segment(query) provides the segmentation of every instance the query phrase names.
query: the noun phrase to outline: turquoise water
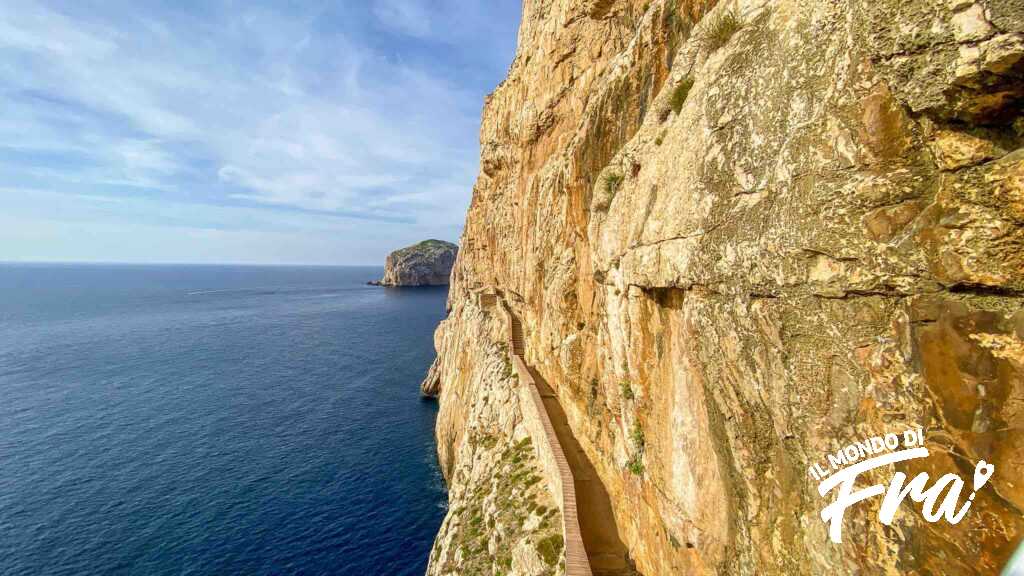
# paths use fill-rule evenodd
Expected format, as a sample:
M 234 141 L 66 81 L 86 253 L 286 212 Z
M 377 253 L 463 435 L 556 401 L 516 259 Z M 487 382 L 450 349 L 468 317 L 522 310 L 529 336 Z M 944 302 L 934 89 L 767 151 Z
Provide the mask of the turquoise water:
M 432 539 L 443 517 L 444 494 L 433 445 L 434 404 L 420 400 L 417 387 L 433 355 L 432 331 L 444 314 L 445 289 L 383 289 L 364 285 L 382 274 L 381 268 L 0 265 L 0 575 L 120 574 L 357 574 L 365 576 L 423 574 Z

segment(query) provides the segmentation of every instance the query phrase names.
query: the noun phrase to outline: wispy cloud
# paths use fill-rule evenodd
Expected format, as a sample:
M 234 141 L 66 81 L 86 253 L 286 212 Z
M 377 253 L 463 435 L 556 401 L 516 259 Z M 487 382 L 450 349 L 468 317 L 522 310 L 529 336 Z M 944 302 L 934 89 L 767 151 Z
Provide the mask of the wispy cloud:
M 456 236 L 469 196 L 477 159 L 477 124 L 483 96 L 499 81 L 512 55 L 517 9 L 514 2 L 453 4 L 423 0 L 382 0 L 372 3 L 354 2 L 297 10 L 292 5 L 210 2 L 188 11 L 174 4 L 157 11 L 133 3 L 110 2 L 99 9 L 77 3 L 0 1 L 0 107 L 0 173 L 9 187 L 47 191 L 59 197 L 141 197 L 151 210 L 173 205 L 213 206 L 242 214 L 259 207 L 283 218 L 305 213 L 414 224 L 436 236 Z M 438 18 L 461 21 L 458 31 L 438 32 Z M 257 234 L 270 223 L 239 216 Z M 0 259 L 18 256 L 0 252 Z
M 421 3 L 408 0 L 382 0 L 374 4 L 374 13 L 383 25 L 390 27 L 400 32 L 414 36 L 424 38 L 429 36 L 432 28 L 430 19 L 431 13 Z

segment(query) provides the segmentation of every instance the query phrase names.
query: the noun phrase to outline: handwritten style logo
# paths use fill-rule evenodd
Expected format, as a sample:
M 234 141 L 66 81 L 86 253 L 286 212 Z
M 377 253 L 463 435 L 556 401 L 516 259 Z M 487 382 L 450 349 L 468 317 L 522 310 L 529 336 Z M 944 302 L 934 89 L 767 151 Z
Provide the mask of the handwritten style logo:
M 906 474 L 896 471 L 887 489 L 882 483 L 855 490 L 855 482 L 859 475 L 884 466 L 929 456 L 929 451 L 924 445 L 924 434 L 920 428 L 906 430 L 901 436 L 891 432 L 851 444 L 833 454 L 827 454 L 827 467 L 815 462 L 807 471 L 818 484 L 818 493 L 823 496 L 836 489 L 835 500 L 823 508 L 820 514 L 823 521 L 829 524 L 829 537 L 834 542 L 841 543 L 843 517 L 847 509 L 858 502 L 884 494 L 878 518 L 885 525 L 891 525 L 898 508 L 908 496 L 914 502 L 922 504 L 922 516 L 933 524 L 943 518 L 951 524 L 958 524 L 968 512 L 978 492 L 994 474 L 994 466 L 981 459 L 975 467 L 972 491 L 964 504 L 960 505 L 961 493 L 965 483 L 957 474 L 949 473 L 938 479 L 932 486 L 928 487 L 929 475 L 922 471 L 908 483 Z

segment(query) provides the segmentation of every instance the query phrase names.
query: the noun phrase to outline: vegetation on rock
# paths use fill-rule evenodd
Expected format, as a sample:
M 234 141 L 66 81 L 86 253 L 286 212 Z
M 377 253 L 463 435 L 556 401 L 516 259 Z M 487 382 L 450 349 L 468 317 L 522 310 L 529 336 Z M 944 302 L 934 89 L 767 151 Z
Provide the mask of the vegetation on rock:
M 676 85 L 671 94 L 670 105 L 673 111 L 678 114 L 686 101 L 694 82 L 691 76 L 686 76 Z
M 623 380 L 620 384 L 620 389 L 622 397 L 627 400 L 631 400 L 635 397 L 631 386 L 629 380 Z
M 555 566 L 558 562 L 564 548 L 564 537 L 560 534 L 554 534 L 539 541 L 536 547 L 541 557 L 548 566 Z
M 734 9 L 730 9 L 722 12 L 712 18 L 706 25 L 702 38 L 702 46 L 709 52 L 713 52 L 725 46 L 733 36 L 737 32 L 743 27 L 742 19 Z
M 643 429 L 638 420 L 634 425 L 631 431 L 630 437 L 638 451 L 644 451 L 646 444 L 646 440 Z
M 482 460 L 485 453 L 497 457 L 489 480 L 471 485 L 450 513 L 439 537 L 450 541 L 443 556 L 440 548 L 435 547 L 431 560 L 432 573 L 457 575 L 474 574 L 511 574 L 516 561 L 515 554 L 532 553 L 548 567 L 557 566 L 562 553 L 561 517 L 542 479 L 543 472 L 535 457 L 531 439 L 527 437 L 504 448 L 497 446 L 497 437 L 488 433 L 474 432 L 470 441 Z M 558 573 L 552 569 L 548 574 Z M 468 469 L 461 474 L 470 474 Z
M 603 183 L 605 192 L 612 196 L 618 191 L 625 177 L 621 173 L 615 172 L 609 172 L 604 177 Z
M 626 468 L 633 474 L 639 476 L 643 475 L 644 472 L 643 455 L 639 453 L 633 456 L 627 463 Z

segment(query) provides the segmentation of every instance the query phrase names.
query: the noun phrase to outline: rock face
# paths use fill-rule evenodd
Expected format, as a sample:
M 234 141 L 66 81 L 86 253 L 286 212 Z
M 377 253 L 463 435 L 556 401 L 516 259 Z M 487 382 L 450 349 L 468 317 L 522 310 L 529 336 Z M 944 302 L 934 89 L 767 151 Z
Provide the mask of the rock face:
M 389 254 L 386 259 L 384 276 L 382 280 L 373 284 L 385 286 L 429 286 L 448 285 L 450 275 L 458 250 L 458 246 L 448 242 L 431 239 L 395 251 Z
M 461 574 L 459 562 L 491 563 L 492 573 L 543 574 L 561 570 L 536 560 L 530 539 L 510 565 L 493 559 L 531 514 L 497 512 L 522 502 L 492 495 L 502 477 L 496 462 L 523 437 L 522 414 L 504 364 L 500 325 L 478 298 L 478 290 L 497 287 L 525 327 L 525 359 L 552 386 L 582 447 L 612 499 L 615 521 L 640 574 L 673 574 L 999 574 L 1024 532 L 1024 226 L 1024 9 L 1018 0 L 740 0 L 719 3 L 658 0 L 526 0 L 517 55 L 507 78 L 485 103 L 481 133 L 481 164 L 449 296 L 450 314 L 434 336 L 439 355 L 424 389 L 439 395 L 438 450 L 451 491 L 451 510 L 434 550 L 428 574 Z M 958 474 L 969 483 L 977 460 L 994 463 L 996 472 L 960 523 L 930 522 L 909 498 L 889 526 L 878 521 L 879 497 L 847 509 L 841 543 L 831 543 L 818 512 L 827 503 L 806 471 L 826 455 L 865 437 L 913 426 L 925 430 L 929 458 L 873 472 L 863 482 L 888 484 L 894 473 Z M 482 501 L 482 534 L 458 511 Z

